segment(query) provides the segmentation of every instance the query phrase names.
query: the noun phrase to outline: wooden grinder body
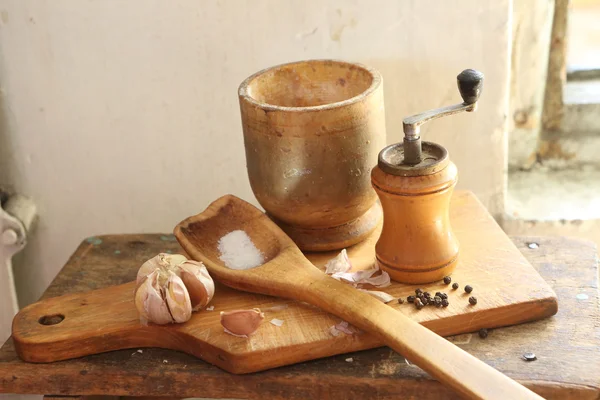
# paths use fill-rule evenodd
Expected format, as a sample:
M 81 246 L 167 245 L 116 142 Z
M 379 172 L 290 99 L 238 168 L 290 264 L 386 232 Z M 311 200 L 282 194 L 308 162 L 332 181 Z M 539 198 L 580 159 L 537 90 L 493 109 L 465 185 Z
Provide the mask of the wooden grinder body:
M 388 272 L 393 280 L 412 284 L 427 283 L 439 280 L 451 274 L 456 267 L 459 250 L 459 244 L 450 224 L 449 217 L 449 208 L 451 196 L 457 181 L 457 167 L 450 161 L 445 168 L 428 175 L 402 176 L 386 173 L 378 165 L 373 169 L 371 175 L 372 184 L 379 197 L 384 212 L 384 221 L 381 235 L 376 245 L 376 257 L 380 268 Z

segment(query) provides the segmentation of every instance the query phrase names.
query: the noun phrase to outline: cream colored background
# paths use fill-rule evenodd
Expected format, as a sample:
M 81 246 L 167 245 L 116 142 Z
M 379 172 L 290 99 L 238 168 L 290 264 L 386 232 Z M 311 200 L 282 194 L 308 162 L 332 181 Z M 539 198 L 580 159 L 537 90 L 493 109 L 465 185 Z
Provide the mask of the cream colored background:
M 335 58 L 366 63 L 380 70 L 384 77 L 388 142 L 400 141 L 402 116 L 459 101 L 454 77 L 465 67 L 483 70 L 487 80 L 477 114 L 464 114 L 433 122 L 423 130 L 424 139 L 442 142 L 459 168 L 461 188 L 472 189 L 494 214 L 503 212 L 506 156 L 506 126 L 510 54 L 510 1 L 468 0 L 242 1 L 65 0 L 61 1 L 1 0 L 0 5 L 0 117 L 0 182 L 36 199 L 40 216 L 35 234 L 14 270 L 22 306 L 38 298 L 80 241 L 91 235 L 133 232 L 168 232 L 180 219 L 202 210 L 212 200 L 226 192 L 254 200 L 247 180 L 236 91 L 240 81 L 255 71 L 279 63 L 308 58 Z

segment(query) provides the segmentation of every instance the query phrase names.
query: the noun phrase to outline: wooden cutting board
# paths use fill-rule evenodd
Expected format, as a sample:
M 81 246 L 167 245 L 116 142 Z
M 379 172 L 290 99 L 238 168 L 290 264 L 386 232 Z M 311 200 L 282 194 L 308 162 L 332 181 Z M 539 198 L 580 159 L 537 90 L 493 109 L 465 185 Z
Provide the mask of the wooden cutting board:
M 381 346 L 377 340 L 366 333 L 331 335 L 330 327 L 342 321 L 312 306 L 278 298 L 241 292 L 219 285 L 211 305 L 215 309 L 196 312 L 188 323 L 166 326 L 140 325 L 133 301 L 133 283 L 45 300 L 26 307 L 14 318 L 13 337 L 18 354 L 27 362 L 49 362 L 125 348 L 160 347 L 183 351 L 192 354 L 233 373 L 247 373 L 318 358 Z M 456 292 L 442 282 L 420 286 L 429 292 L 443 291 L 449 294 L 450 306 L 446 308 L 427 307 L 418 311 L 412 304 L 392 302 L 388 305 L 444 336 L 531 321 L 555 314 L 557 310 L 556 296 L 553 291 L 521 254 L 472 193 L 457 190 L 451 203 L 451 220 L 461 245 L 460 262 L 451 279 L 461 285 Z M 219 311 L 256 308 L 264 310 L 266 319 L 257 332 L 246 340 L 224 333 L 219 321 Z M 379 234 L 378 230 L 366 241 L 347 250 L 355 269 L 371 268 L 374 257 L 374 246 Z M 417 287 L 394 283 L 389 288 L 381 289 L 395 296 L 406 298 Z M 313 263 L 321 268 L 337 252 L 305 254 Z M 475 288 L 472 294 L 478 298 L 478 305 L 470 306 L 463 288 L 467 283 Z M 275 318 L 285 321 L 280 328 L 268 322 Z

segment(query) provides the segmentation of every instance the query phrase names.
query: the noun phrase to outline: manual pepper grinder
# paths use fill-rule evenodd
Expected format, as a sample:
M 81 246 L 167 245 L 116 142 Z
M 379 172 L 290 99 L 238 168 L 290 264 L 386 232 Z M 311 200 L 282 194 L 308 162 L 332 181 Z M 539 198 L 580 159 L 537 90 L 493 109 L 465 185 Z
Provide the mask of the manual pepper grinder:
M 449 219 L 449 208 L 451 196 L 457 181 L 457 169 L 454 163 L 450 161 L 447 150 L 437 143 L 421 141 L 420 126 L 430 120 L 464 111 L 470 112 L 475 110 L 482 89 L 483 73 L 467 68 L 456 77 L 463 103 L 431 110 L 405 118 L 403 122 L 404 138 L 402 143 L 397 143 L 386 147 L 379 153 L 378 164 L 371 172 L 371 182 L 380 199 L 384 215 L 383 229 L 376 246 L 376 257 L 380 268 L 388 272 L 392 279 L 400 282 L 416 284 L 433 282 L 451 274 L 457 263 L 459 251 L 459 244 L 452 230 Z

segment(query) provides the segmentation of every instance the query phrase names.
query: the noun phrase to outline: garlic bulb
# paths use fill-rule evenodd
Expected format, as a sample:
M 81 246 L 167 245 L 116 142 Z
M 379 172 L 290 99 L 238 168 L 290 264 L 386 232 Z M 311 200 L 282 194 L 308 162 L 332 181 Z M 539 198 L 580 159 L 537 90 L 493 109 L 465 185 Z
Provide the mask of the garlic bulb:
M 200 262 L 188 260 L 183 256 L 178 254 L 173 255 L 164 253 L 160 253 L 143 264 L 138 271 L 135 298 L 135 304 L 142 322 L 150 321 L 157 324 L 180 323 L 188 321 L 191 317 L 192 312 L 204 307 L 210 302 L 214 294 L 214 283 L 204 265 Z

